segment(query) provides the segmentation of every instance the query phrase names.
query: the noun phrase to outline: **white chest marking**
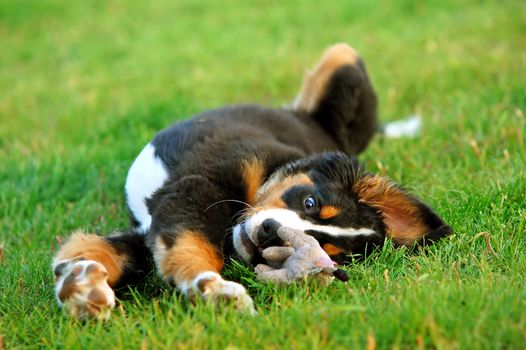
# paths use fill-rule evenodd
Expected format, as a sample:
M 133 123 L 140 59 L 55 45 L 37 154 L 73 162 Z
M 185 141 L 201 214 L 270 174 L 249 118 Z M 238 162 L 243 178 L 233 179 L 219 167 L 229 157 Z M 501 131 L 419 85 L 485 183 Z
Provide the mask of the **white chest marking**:
M 155 147 L 149 142 L 134 161 L 128 173 L 126 181 L 125 189 L 127 197 L 127 204 L 136 220 L 140 223 L 140 232 L 145 233 L 149 230 L 152 219 L 145 202 L 154 192 L 162 186 L 168 177 L 168 173 L 162 160 L 155 155 Z

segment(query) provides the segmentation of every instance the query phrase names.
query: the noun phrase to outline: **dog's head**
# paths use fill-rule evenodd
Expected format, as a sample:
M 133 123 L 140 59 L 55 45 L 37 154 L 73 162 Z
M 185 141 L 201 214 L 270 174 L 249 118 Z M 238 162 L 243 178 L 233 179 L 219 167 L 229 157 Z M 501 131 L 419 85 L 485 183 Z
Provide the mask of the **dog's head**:
M 362 253 L 365 248 L 383 244 L 385 237 L 390 237 L 395 244 L 409 246 L 417 242 L 431 242 L 451 233 L 451 228 L 425 204 L 386 178 L 364 172 L 355 158 L 339 153 L 326 153 L 290 163 L 277 170 L 261 187 L 256 195 L 254 208 L 247 212 L 233 230 L 234 246 L 242 258 L 249 263 L 257 263 L 260 257 L 259 252 L 266 247 L 283 244 L 276 233 L 280 225 L 302 230 L 315 237 L 329 254 L 334 257 L 341 257 L 351 253 Z

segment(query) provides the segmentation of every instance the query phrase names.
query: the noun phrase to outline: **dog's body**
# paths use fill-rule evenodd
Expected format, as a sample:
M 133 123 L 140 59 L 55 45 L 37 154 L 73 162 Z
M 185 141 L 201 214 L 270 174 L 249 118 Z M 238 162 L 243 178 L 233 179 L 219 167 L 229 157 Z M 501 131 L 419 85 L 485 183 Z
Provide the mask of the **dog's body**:
M 253 264 L 262 262 L 261 248 L 283 244 L 276 235 L 277 228 L 284 225 L 299 229 L 315 237 L 329 255 L 339 262 L 345 262 L 348 255 L 383 244 L 386 235 L 399 245 L 410 245 L 425 238 L 434 240 L 449 233 L 451 229 L 425 205 L 384 178 L 364 173 L 352 156 L 364 150 L 376 131 L 376 98 L 362 62 L 353 49 L 341 43 L 328 50 L 315 70 L 305 81 L 298 97 L 289 108 L 274 109 L 251 105 L 240 105 L 209 111 L 160 132 L 143 150 L 130 169 L 126 184 L 127 202 L 134 226 L 132 231 L 107 237 L 76 233 L 61 248 L 54 261 L 57 297 L 69 312 L 79 316 L 107 317 L 114 304 L 113 288 L 134 278 L 142 278 L 149 269 L 152 256 L 160 275 L 187 295 L 214 301 L 228 299 L 238 308 L 253 310 L 252 301 L 240 284 L 223 280 L 219 274 L 225 257 L 234 254 Z

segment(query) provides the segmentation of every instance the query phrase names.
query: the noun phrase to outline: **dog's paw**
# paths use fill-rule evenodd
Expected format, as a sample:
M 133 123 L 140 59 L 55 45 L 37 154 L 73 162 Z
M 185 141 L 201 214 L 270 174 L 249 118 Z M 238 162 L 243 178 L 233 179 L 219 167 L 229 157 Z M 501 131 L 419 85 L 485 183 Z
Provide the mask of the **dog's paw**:
M 248 294 L 245 288 L 239 283 L 224 280 L 220 275 L 214 272 L 204 272 L 197 276 L 193 281 L 187 292 L 187 294 L 191 299 L 197 296 L 201 297 L 204 301 L 218 305 L 227 304 L 231 305 L 237 310 L 250 313 L 251 314 L 256 314 L 252 298 Z
M 62 260 L 54 264 L 55 284 L 55 289 L 57 300 L 67 314 L 71 315 L 79 319 L 87 319 L 89 318 L 107 320 L 110 316 L 111 310 L 115 305 L 115 299 L 114 292 L 107 283 L 108 273 L 105 267 L 101 264 L 95 261 L 87 260 Z

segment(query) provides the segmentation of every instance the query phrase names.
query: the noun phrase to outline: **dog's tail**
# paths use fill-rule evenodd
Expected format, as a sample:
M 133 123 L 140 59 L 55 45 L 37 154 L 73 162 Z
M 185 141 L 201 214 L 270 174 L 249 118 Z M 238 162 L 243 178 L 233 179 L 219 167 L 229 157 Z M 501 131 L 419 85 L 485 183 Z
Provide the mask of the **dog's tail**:
M 358 154 L 365 149 L 378 129 L 377 122 L 377 98 L 366 71 L 364 62 L 353 48 L 346 44 L 342 43 L 332 46 L 326 51 L 317 65 L 305 78 L 299 94 L 294 101 L 291 108 L 299 114 L 317 122 L 321 127 L 331 134 L 345 152 L 352 154 Z
M 314 69 L 306 75 L 300 92 L 292 104 L 286 107 L 302 116 L 315 121 L 334 137 L 342 149 L 349 154 L 357 154 L 363 151 L 377 132 L 387 138 L 410 137 L 417 136 L 421 129 L 422 121 L 419 115 L 413 115 L 401 120 L 379 125 L 377 117 L 377 99 L 363 61 L 355 49 L 343 43 L 331 46 L 324 54 Z
M 384 124 L 380 126 L 379 131 L 380 134 L 387 138 L 415 137 L 419 135 L 421 131 L 422 125 L 422 119 L 420 115 L 416 114 L 415 115 L 411 115 L 403 119 L 390 122 Z

